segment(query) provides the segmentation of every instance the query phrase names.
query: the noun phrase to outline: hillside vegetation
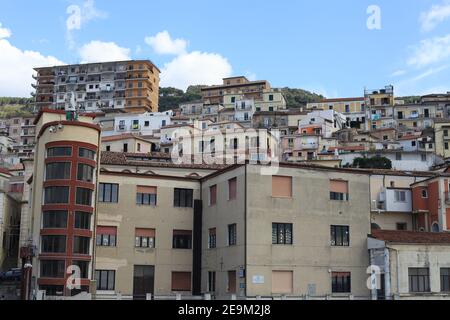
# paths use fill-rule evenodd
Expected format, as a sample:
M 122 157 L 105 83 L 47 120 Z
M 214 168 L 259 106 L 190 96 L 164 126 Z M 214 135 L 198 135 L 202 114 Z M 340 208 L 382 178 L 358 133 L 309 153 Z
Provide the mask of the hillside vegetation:
M 32 115 L 33 107 L 31 98 L 9 97 L 0 97 L 0 118 L 9 118 L 21 116 L 28 116 Z

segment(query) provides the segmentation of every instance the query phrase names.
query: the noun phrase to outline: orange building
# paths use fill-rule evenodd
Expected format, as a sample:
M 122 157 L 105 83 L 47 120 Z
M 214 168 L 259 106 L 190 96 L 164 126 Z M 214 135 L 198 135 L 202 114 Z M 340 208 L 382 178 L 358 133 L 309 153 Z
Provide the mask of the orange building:
M 450 231 L 450 201 L 449 190 L 450 174 L 442 174 L 439 176 L 433 177 L 423 181 L 415 183 L 411 185 L 412 191 L 412 201 L 415 229 L 421 231 L 431 231 L 435 232 L 444 231 Z

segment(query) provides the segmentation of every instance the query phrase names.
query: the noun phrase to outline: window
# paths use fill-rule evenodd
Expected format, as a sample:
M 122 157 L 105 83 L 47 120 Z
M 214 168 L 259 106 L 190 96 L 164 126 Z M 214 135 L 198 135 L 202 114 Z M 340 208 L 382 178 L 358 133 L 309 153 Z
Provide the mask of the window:
M 349 199 L 349 194 L 348 181 L 336 180 L 330 180 L 330 200 L 343 201 L 348 201 Z
M 139 143 L 137 143 L 137 151 L 140 152 L 141 150 L 141 144 Z
M 173 230 L 173 248 L 176 249 L 191 249 L 192 247 L 192 231 L 182 230 Z
M 338 226 L 332 225 L 330 229 L 331 231 L 331 246 L 349 246 L 349 240 L 350 242 L 349 235 L 349 226 Z
M 429 269 L 427 268 L 408 268 L 409 287 L 409 291 L 412 292 L 429 292 L 430 290 L 429 277 Z
M 272 197 L 279 198 L 291 198 L 292 196 L 292 177 L 286 176 L 272 176 Z
M 80 205 L 84 205 L 91 206 L 92 204 L 92 192 L 94 191 L 90 190 L 91 189 L 77 187 L 76 194 L 76 204 Z
M 445 150 L 448 150 L 449 148 L 449 143 L 447 142 L 445 142 L 444 145 Z
M 147 205 L 156 206 L 157 202 L 157 189 L 156 187 L 144 186 L 137 186 L 136 200 L 136 204 L 141 205 Z
M 66 250 L 66 236 L 58 235 L 44 235 L 46 236 L 42 236 L 41 251 L 43 253 L 64 253 Z
M 332 293 L 350 293 L 351 291 L 351 273 L 349 272 L 332 272 Z
M 448 130 L 444 130 L 443 133 L 444 137 L 448 137 Z
M 208 246 L 209 250 L 210 249 L 216 248 L 216 228 L 212 228 L 210 229 L 209 229 Z
M 128 145 L 129 144 L 125 143 L 123 145 L 123 152 L 126 152 L 124 153 L 128 152 Z
M 269 111 L 271 112 L 275 109 L 273 107 L 269 107 Z
M 71 156 L 72 152 L 72 148 L 70 147 L 53 147 L 47 149 L 47 157 L 60 157 Z
M 44 191 L 44 203 L 47 204 L 69 203 L 69 187 L 67 186 L 54 186 L 50 187 L 46 187 Z
M 421 160 L 422 162 L 426 162 L 427 161 L 427 157 L 426 154 L 421 154 Z
M 440 276 L 441 292 L 450 292 L 450 268 L 440 268 Z
M 428 198 L 428 194 L 427 189 L 422 189 L 421 195 L 422 193 L 422 198 Z
M 289 223 L 272 223 L 272 244 L 278 244 L 289 245 L 293 244 L 293 237 L 292 232 L 293 228 L 293 224 Z
M 237 244 L 237 225 L 235 224 L 230 224 L 232 225 L 228 225 L 228 244 L 229 246 L 233 246 Z
M 47 229 L 56 228 L 67 228 L 67 211 L 61 210 L 54 210 L 50 211 L 44 211 L 43 214 L 43 228 L 49 228 Z
M 275 294 L 289 294 L 293 292 L 293 272 L 291 271 L 272 271 L 272 293 Z
M 93 151 L 89 149 L 83 148 L 79 148 L 79 157 L 83 158 L 92 159 L 90 160 L 95 160 L 95 151 Z
M 233 178 L 228 180 L 228 200 L 232 200 L 236 199 L 237 191 L 237 178 Z
M 405 191 L 395 190 L 394 197 L 396 202 L 406 202 L 406 193 Z
M 272 95 L 269 95 L 269 101 L 273 101 L 274 99 L 274 95 L 270 94 Z
M 402 231 L 406 231 L 407 229 L 407 223 L 396 223 L 396 230 Z
M 414 147 L 416 146 L 416 141 L 411 141 L 411 146 Z
M 208 274 L 208 289 L 207 287 L 208 292 L 215 292 L 216 284 L 216 272 L 212 271 L 209 271 Z
M 155 229 L 148 229 L 136 228 L 135 233 L 135 247 L 140 248 L 154 248 L 155 246 Z
M 86 164 L 80 163 L 78 165 L 77 175 L 77 179 L 78 181 L 93 182 L 94 170 L 95 169 L 91 166 Z
M 45 278 L 64 278 L 65 274 L 65 261 L 63 260 L 41 260 L 40 263 L 40 277 Z
M 113 270 L 96 270 L 95 273 L 95 277 L 97 285 L 97 290 L 110 290 L 108 291 L 114 290 L 115 286 L 115 271 Z
M 54 163 L 50 163 L 46 164 L 46 180 L 66 179 L 70 179 L 70 170 L 71 166 L 70 162 L 56 162 Z
M 402 154 L 400 153 L 396 153 L 396 159 L 397 161 L 401 161 L 402 159 Z
M 74 226 L 77 230 L 78 229 L 90 230 L 91 220 L 91 214 L 87 212 L 76 211 L 75 213 Z
M 89 262 L 87 261 L 83 261 L 77 260 L 79 261 L 72 261 L 73 265 L 78 266 L 80 269 L 80 277 L 83 279 L 88 279 L 89 277 Z
M 99 246 L 106 246 L 115 247 L 116 245 L 117 231 L 117 227 L 107 226 L 97 226 L 96 239 L 96 245 Z
M 191 272 L 172 272 L 172 291 L 191 291 Z
M 73 253 L 80 254 L 89 254 L 90 250 L 89 251 L 90 242 L 90 238 L 88 237 L 74 236 L 73 251 Z
M 209 187 L 209 205 L 212 206 L 216 204 L 217 200 L 217 185 L 214 185 Z
M 100 183 L 99 186 L 99 190 L 98 197 L 99 202 L 112 202 L 117 203 L 118 201 L 118 194 L 119 186 L 118 184 Z
M 192 207 L 193 203 L 193 190 L 191 189 L 185 189 L 175 188 L 174 191 L 174 207 Z

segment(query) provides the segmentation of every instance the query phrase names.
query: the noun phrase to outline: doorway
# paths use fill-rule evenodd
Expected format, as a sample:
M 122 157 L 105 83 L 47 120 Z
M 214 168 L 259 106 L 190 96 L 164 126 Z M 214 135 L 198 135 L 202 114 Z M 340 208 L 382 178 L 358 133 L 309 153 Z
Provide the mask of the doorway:
M 146 294 L 149 293 L 154 294 L 154 266 L 134 265 L 133 289 L 133 299 L 138 300 L 142 300 L 146 299 Z

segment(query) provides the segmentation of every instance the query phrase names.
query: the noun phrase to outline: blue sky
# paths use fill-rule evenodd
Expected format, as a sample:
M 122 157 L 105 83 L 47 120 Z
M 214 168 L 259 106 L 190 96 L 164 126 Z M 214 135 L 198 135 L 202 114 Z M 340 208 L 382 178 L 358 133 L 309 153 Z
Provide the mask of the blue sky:
M 224 76 L 243 74 L 252 79 L 267 79 L 276 87 L 286 86 L 304 88 L 332 97 L 361 96 L 364 87 L 375 88 L 393 84 L 398 95 L 406 95 L 450 91 L 450 0 L 371 0 L 329 0 L 301 1 L 289 0 L 267 1 L 156 0 L 146 1 L 67 0 L 13 1 L 0 0 L 0 95 L 29 95 L 32 66 L 60 63 L 74 63 L 126 58 L 150 59 L 160 67 L 163 87 L 170 85 L 184 89 L 189 84 L 215 84 Z M 369 5 L 376 5 L 380 10 L 381 29 L 369 29 L 366 22 L 373 13 L 367 14 Z

